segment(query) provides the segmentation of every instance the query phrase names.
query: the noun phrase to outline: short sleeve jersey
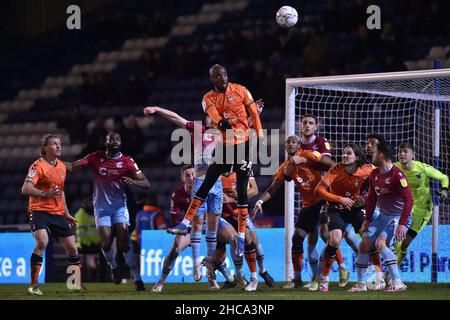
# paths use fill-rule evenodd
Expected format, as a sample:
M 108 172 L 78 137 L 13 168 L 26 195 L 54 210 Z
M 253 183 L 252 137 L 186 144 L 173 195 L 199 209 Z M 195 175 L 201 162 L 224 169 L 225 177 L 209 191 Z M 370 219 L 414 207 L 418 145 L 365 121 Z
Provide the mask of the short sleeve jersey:
M 301 195 L 303 207 L 308 207 L 322 200 L 314 194 L 315 188 L 320 181 L 321 177 L 321 170 L 313 169 L 311 166 L 302 164 L 296 166 L 296 170 L 294 170 L 290 177 L 285 177 L 284 170 L 291 160 L 288 159 L 278 168 L 274 176 L 274 179 L 279 181 L 288 180 L 293 180 L 297 188 Z M 321 152 L 315 151 L 313 152 L 309 150 L 299 150 L 295 155 L 303 157 L 315 164 L 321 160 L 322 156 Z
M 217 143 L 217 136 L 207 131 L 205 127 L 199 123 L 190 121 L 186 123 L 186 129 L 190 132 L 192 140 L 194 147 L 194 160 L 196 176 L 198 176 L 206 173 L 206 170 L 211 161 L 216 143 Z M 196 136 L 200 136 L 197 138 Z
M 301 142 L 300 145 L 300 149 L 303 150 L 317 151 L 319 152 L 324 156 L 331 158 L 332 154 L 331 146 L 330 145 L 326 138 L 321 136 L 316 136 L 316 137 L 313 142 L 309 143 L 305 143 Z M 306 164 L 312 167 L 311 168 L 320 170 L 325 171 L 329 168 L 318 163 L 310 162 Z
M 364 183 L 369 176 L 373 169 L 373 165 L 366 164 L 358 168 L 354 174 L 350 175 L 346 172 L 345 167 L 341 162 L 332 167 L 322 178 L 322 183 L 327 187 L 328 187 L 331 193 L 342 197 L 346 197 L 350 198 L 354 200 L 358 196 L 360 196 L 361 189 Z
M 105 151 L 97 151 L 88 155 L 80 161 L 81 165 L 88 166 L 92 169 L 94 191 L 93 198 L 94 208 L 97 212 L 111 208 L 120 208 L 126 206 L 125 182 L 123 181 L 123 177 L 133 177 L 141 171 L 137 165 L 131 157 L 120 154 L 117 157 L 113 158 L 107 156 Z
M 171 194 L 170 206 L 169 210 L 172 224 L 174 226 L 178 225 L 184 217 L 185 214 L 189 206 L 191 198 L 191 194 L 185 190 L 185 185 L 181 182 Z
M 64 188 L 64 184 L 66 177 L 66 166 L 59 160 L 56 161 L 56 166 L 52 165 L 43 158 L 38 158 L 29 168 L 28 173 L 25 179 L 26 182 L 31 182 L 37 189 L 46 191 L 50 189 L 52 185 L 58 186 L 63 192 Z M 29 203 L 28 212 L 37 211 L 44 211 L 51 214 L 58 215 L 64 215 L 64 201 L 62 195 L 61 196 L 49 198 L 29 196 Z
M 227 139 L 225 133 L 224 133 L 223 137 L 225 141 L 225 144 L 235 144 L 244 142 L 248 140 L 248 131 L 250 127 L 248 119 L 247 109 L 254 101 L 254 100 L 250 92 L 244 86 L 234 83 L 229 83 L 225 92 L 219 92 L 212 90 L 205 94 L 202 101 L 203 111 L 206 113 L 211 106 L 215 106 L 220 116 L 228 121 L 234 131 L 235 135 L 233 139 Z

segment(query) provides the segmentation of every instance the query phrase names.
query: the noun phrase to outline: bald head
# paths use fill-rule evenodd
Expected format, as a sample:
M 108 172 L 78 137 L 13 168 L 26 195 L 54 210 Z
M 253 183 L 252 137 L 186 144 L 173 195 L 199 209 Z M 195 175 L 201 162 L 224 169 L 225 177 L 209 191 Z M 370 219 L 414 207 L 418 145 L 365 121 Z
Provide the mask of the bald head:
M 211 67 L 209 71 L 210 75 L 210 80 L 214 87 L 214 90 L 222 92 L 225 92 L 228 85 L 228 77 L 226 68 L 221 65 L 217 64 L 216 64 Z

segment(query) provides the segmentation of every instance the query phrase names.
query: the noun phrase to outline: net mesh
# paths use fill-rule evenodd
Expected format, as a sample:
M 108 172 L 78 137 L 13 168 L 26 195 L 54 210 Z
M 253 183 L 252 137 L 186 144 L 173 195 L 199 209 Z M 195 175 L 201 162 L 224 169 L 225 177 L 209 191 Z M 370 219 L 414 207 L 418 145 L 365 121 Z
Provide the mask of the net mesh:
M 368 133 L 381 133 L 392 145 L 396 149 L 400 142 L 407 141 L 414 143 L 416 154 L 416 160 L 432 165 L 448 176 L 450 175 L 450 78 L 430 79 L 385 81 L 331 84 L 297 86 L 295 89 L 295 133 L 300 135 L 300 117 L 305 114 L 313 114 L 318 118 L 319 126 L 317 134 L 327 138 L 332 148 L 333 157 L 334 161 L 341 161 L 343 146 L 349 142 L 355 142 L 365 149 Z M 433 147 L 436 138 L 434 130 L 436 124 L 435 111 L 436 107 L 440 107 L 440 152 L 439 163 L 435 162 Z M 449 226 L 450 222 L 450 206 L 439 202 L 439 215 L 440 231 Z M 301 206 L 301 198 L 299 193 L 295 192 L 294 216 L 297 215 Z M 439 236 L 438 248 L 442 249 L 447 246 L 446 236 Z M 439 184 L 432 185 L 434 195 L 438 194 L 436 188 Z M 431 236 L 426 245 L 431 248 Z M 430 281 L 429 277 L 415 280 Z

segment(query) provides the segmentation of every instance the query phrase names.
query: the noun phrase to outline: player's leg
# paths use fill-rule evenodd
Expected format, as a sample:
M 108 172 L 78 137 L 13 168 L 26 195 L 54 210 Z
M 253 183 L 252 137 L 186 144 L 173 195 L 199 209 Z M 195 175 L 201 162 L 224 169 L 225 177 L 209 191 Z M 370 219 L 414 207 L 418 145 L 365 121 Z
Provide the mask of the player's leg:
M 202 276 L 202 266 L 200 260 L 200 254 L 201 236 L 204 226 L 204 216 L 206 209 L 206 205 L 204 202 L 199 209 L 196 215 L 192 221 L 191 228 L 190 237 L 190 241 L 194 266 L 193 277 L 195 281 L 200 281 Z
M 108 212 L 105 210 L 101 212 L 94 211 L 97 230 L 100 237 L 101 250 L 104 257 L 111 270 L 111 275 L 112 279 L 115 284 L 121 284 L 121 277 L 120 272 L 116 258 L 116 253 L 112 245 L 113 240 L 111 227 L 112 227 L 111 219 L 112 215 L 112 212 Z
M 252 240 L 255 244 L 256 248 L 256 260 L 258 265 L 259 271 L 259 275 L 263 278 L 265 282 L 269 287 L 273 287 L 275 286 L 275 282 L 274 280 L 265 267 L 264 260 L 264 250 L 262 245 L 259 240 L 257 235 L 256 228 L 250 218 L 248 218 L 247 224 Z
M 157 282 L 152 289 L 152 292 L 156 293 L 160 293 L 163 289 L 167 278 L 173 268 L 177 258 L 182 251 L 190 245 L 190 235 L 177 235 L 175 238 L 171 247 L 163 262 L 163 266 L 161 275 Z
M 428 212 L 424 213 L 420 212 L 414 212 L 413 210 L 412 216 L 412 220 L 411 225 L 407 232 L 406 238 L 402 241 L 395 241 L 395 248 L 397 259 L 397 265 L 401 265 L 407 253 L 407 250 L 409 246 L 414 239 L 420 232 L 428 223 L 432 216 L 432 212 Z
M 118 214 L 117 216 L 113 216 L 113 221 L 114 229 L 117 240 L 117 250 L 123 253 L 124 260 L 130 269 L 137 291 L 145 291 L 144 285 L 140 275 L 140 264 L 139 257 L 133 250 L 131 246 L 130 241 L 128 229 L 129 225 L 128 216 L 128 212 L 125 207 L 125 214 Z
M 207 268 L 210 273 L 214 273 L 214 262 L 215 252 L 217 244 L 217 235 L 219 224 L 219 219 L 221 215 L 222 211 L 223 191 L 221 179 L 218 179 L 211 190 L 210 190 L 206 204 L 207 204 L 206 225 L 206 235 L 205 235 L 207 247 L 207 255 L 204 260 L 204 264 Z
M 247 189 L 249 177 L 248 168 L 241 166 L 236 166 L 233 168 L 236 173 L 236 190 L 238 198 L 237 202 L 238 216 L 238 240 L 237 255 L 242 256 L 244 252 L 245 242 L 245 231 L 247 226 L 248 208 L 248 200 Z
M 325 248 L 324 253 L 324 260 L 321 272 L 321 281 L 319 285 L 319 291 L 324 292 L 328 292 L 329 276 L 331 269 L 332 265 L 336 259 L 336 253 L 339 247 L 342 237 L 343 229 L 344 231 L 346 223 L 344 215 L 349 213 L 344 213 L 338 210 L 330 210 L 328 214 L 330 218 L 330 222 L 328 226 L 329 230 L 329 239 Z
M 27 290 L 28 293 L 32 295 L 43 295 L 42 291 L 38 288 L 38 276 L 40 272 L 42 266 L 43 260 L 43 255 L 48 244 L 49 239 L 48 237 L 48 233 L 46 229 L 38 229 L 34 228 L 33 235 L 35 242 L 35 247 L 31 255 L 30 260 L 30 264 L 31 268 L 30 273 L 30 286 Z M 32 229 L 33 231 L 33 224 Z
M 373 245 L 385 226 L 384 218 L 380 215 L 378 218 L 372 221 L 367 231 L 362 235 L 362 239 L 359 246 L 356 260 L 357 282 L 353 287 L 348 290 L 350 292 L 356 292 L 367 291 L 367 270 L 369 266 L 370 259 L 369 254 Z
M 314 230 L 308 233 L 307 252 L 308 260 L 311 270 L 311 277 L 309 282 L 303 287 L 309 289 L 318 272 L 318 271 L 320 256 L 319 252 L 317 248 L 317 244 L 319 236 L 318 225 L 314 228 Z
M 173 234 L 187 234 L 187 229 L 190 223 L 195 216 L 199 208 L 203 202 L 205 202 L 210 191 L 222 173 L 231 171 L 231 165 L 223 164 L 213 163 L 209 165 L 206 173 L 205 178 L 191 201 L 187 211 L 182 221 L 179 225 L 172 228 L 167 229 L 167 232 Z
M 374 268 L 375 272 L 375 277 L 376 283 L 375 287 L 379 290 L 380 290 L 384 289 L 385 283 L 383 279 L 382 267 L 380 254 L 376 248 L 375 243 L 375 241 L 373 241 L 372 247 L 370 251 L 369 256 L 371 262 Z M 380 211 L 378 207 L 376 207 L 374 213 L 373 213 L 371 221 L 374 221 L 380 215 Z

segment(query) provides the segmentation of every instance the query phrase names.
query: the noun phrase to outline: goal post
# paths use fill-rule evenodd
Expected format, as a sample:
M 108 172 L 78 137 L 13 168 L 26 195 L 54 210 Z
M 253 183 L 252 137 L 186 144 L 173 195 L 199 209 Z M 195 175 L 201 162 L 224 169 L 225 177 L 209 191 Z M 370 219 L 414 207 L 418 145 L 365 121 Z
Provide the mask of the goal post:
M 365 147 L 368 133 L 382 134 L 392 145 L 395 150 L 400 142 L 409 141 L 415 145 L 416 160 L 432 165 L 447 175 L 450 175 L 450 69 L 428 70 L 303 78 L 291 78 L 286 80 L 285 135 L 300 134 L 300 117 L 305 114 L 314 114 L 319 121 L 317 134 L 326 137 L 332 146 L 333 160 L 341 161 L 342 146 L 350 141 Z M 428 275 L 428 279 L 418 278 L 414 281 L 450 281 L 450 276 L 444 274 L 445 279 L 437 279 L 437 272 L 446 266 L 439 266 L 438 249 L 438 239 L 439 225 L 450 226 L 450 207 L 439 202 L 436 188 L 437 184 L 432 184 L 435 203 L 432 220 L 432 234 L 429 245 L 432 254 L 430 270 L 432 275 Z M 285 238 L 286 242 L 285 255 L 285 280 L 292 278 L 291 247 L 291 240 L 294 228 L 294 219 L 301 206 L 301 199 L 292 182 L 285 182 Z M 441 241 L 441 247 L 445 247 Z

